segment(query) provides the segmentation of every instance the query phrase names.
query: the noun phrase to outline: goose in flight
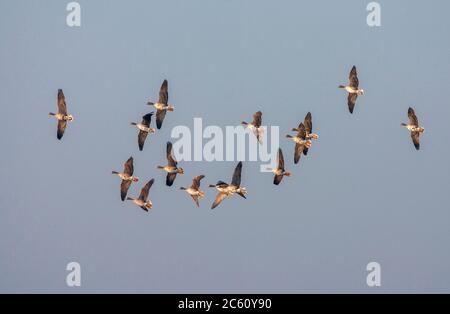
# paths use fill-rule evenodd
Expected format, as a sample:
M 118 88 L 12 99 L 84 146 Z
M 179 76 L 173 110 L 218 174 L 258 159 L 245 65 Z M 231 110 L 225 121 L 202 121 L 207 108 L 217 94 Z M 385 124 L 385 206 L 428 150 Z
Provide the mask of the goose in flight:
M 248 123 L 244 121 L 241 124 L 245 127 L 251 130 L 255 135 L 259 143 L 262 143 L 262 137 L 264 129 L 261 127 L 262 121 L 262 113 L 263 112 L 259 111 L 253 115 L 253 119 L 252 123 Z
M 349 78 L 349 85 L 339 85 L 339 88 L 344 89 L 348 92 L 348 106 L 350 113 L 354 113 L 353 112 L 358 96 L 364 95 L 364 90 L 359 88 L 359 81 L 357 75 L 357 71 L 355 66 L 353 66 L 350 73 Z
M 303 123 L 305 127 L 306 137 L 306 139 L 312 140 L 311 139 L 317 140 L 319 137 L 317 134 L 313 133 L 312 132 L 313 128 L 312 119 L 312 115 L 309 111 L 306 116 Z M 308 153 L 308 147 L 305 147 L 303 150 L 303 154 L 306 156 Z M 299 131 L 300 128 L 293 128 L 292 131 L 296 132 L 300 132 Z
M 200 175 L 193 178 L 192 184 L 189 188 L 181 187 L 180 186 L 180 190 L 184 190 L 186 193 L 190 195 L 198 207 L 199 207 L 199 200 L 201 200 L 204 196 L 204 192 L 199 190 L 201 180 L 206 176 L 202 175 Z
M 241 182 L 242 162 L 239 162 L 234 171 L 231 185 L 221 181 L 214 185 L 209 185 L 210 188 L 215 188 L 219 191 L 211 208 L 212 209 L 216 208 L 226 197 L 230 197 L 236 193 L 237 194 L 244 198 L 246 198 L 247 191 L 245 187 L 240 186 Z
M 67 113 L 67 108 L 64 94 L 62 89 L 59 89 L 58 92 L 57 99 L 57 103 L 58 111 L 59 112 L 55 113 L 50 112 L 49 115 L 57 119 L 58 123 L 57 130 L 57 140 L 61 140 L 64 134 L 67 124 L 68 120 L 70 122 L 74 120 L 73 116 Z
M 124 165 L 124 171 L 122 172 L 112 171 L 112 174 L 116 175 L 121 179 L 122 179 L 120 192 L 121 190 L 121 201 L 125 201 L 128 191 L 130 187 L 133 182 L 138 182 L 140 178 L 133 176 L 134 169 L 133 162 L 133 157 L 130 157 Z
M 272 169 L 270 168 L 266 169 L 273 172 L 275 176 L 274 175 L 274 179 L 273 183 L 278 186 L 281 182 L 284 176 L 290 177 L 291 173 L 285 170 L 283 153 L 282 152 L 281 148 L 279 148 L 277 156 L 278 164 L 277 168 Z
M 290 135 L 286 135 L 286 137 L 292 140 L 295 144 L 294 163 L 296 164 L 299 162 L 301 155 L 304 151 L 305 148 L 309 149 L 310 148 L 312 144 L 311 140 L 307 138 L 307 135 L 305 125 L 301 122 L 299 126 L 295 131 L 297 131 L 297 135 L 294 136 Z
M 168 163 L 166 166 L 159 166 L 156 168 L 163 170 L 167 172 L 166 183 L 167 186 L 172 186 L 174 181 L 176 178 L 177 174 L 183 175 L 185 173 L 184 172 L 183 168 L 177 166 L 177 162 L 174 156 L 173 152 L 172 143 L 167 141 L 166 156 Z
M 142 151 L 144 147 L 145 142 L 148 135 L 148 134 L 152 134 L 156 131 L 155 129 L 150 127 L 151 119 L 153 115 L 153 111 L 152 113 L 147 114 L 142 117 L 142 121 L 143 122 L 139 123 L 132 122 L 131 125 L 136 126 L 139 130 L 138 138 L 138 142 L 139 150 Z
M 420 150 L 420 146 L 419 137 L 425 132 L 425 128 L 419 126 L 419 122 L 417 117 L 413 108 L 410 107 L 408 110 L 409 124 L 403 123 L 400 125 L 408 129 L 411 133 L 411 137 L 416 150 Z
M 148 102 L 147 104 L 152 106 L 157 110 L 156 115 L 156 119 L 157 129 L 161 129 L 165 116 L 167 111 L 173 112 L 175 107 L 169 104 L 168 103 L 169 96 L 168 93 L 168 81 L 164 80 L 160 89 L 158 102 L 154 103 L 152 102 Z
M 127 200 L 131 201 L 136 205 L 140 207 L 145 211 L 148 212 L 151 208 L 152 210 L 153 205 L 152 203 L 148 198 L 149 191 L 154 182 L 154 179 L 152 179 L 143 187 L 139 196 L 139 198 L 135 199 L 127 196 Z

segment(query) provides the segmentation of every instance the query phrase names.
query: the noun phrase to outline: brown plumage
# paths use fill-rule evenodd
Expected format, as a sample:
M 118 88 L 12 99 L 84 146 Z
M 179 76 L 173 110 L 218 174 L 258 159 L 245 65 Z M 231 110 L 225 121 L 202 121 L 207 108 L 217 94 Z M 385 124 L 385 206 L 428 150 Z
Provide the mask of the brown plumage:
M 138 182 L 139 180 L 140 179 L 134 176 L 133 175 L 134 172 L 133 157 L 130 157 L 126 162 L 124 165 L 124 171 L 120 173 L 121 172 L 112 171 L 112 174 L 114 174 L 118 176 L 122 179 L 120 191 L 121 195 L 121 201 L 125 201 L 128 191 L 130 187 L 133 182 Z
M 169 99 L 168 88 L 168 81 L 164 80 L 161 86 L 159 93 L 159 99 L 157 103 L 149 102 L 147 104 L 155 107 L 156 111 L 157 109 L 156 115 L 156 119 L 157 129 L 161 129 L 167 111 L 174 111 L 174 107 L 168 103 Z
M 261 126 L 262 124 L 262 113 L 263 112 L 259 111 L 255 113 L 254 114 L 252 123 L 248 123 L 244 121 L 241 124 L 253 131 L 259 143 L 263 142 L 262 141 L 263 129 Z
M 290 139 L 295 143 L 294 162 L 296 165 L 300 160 L 300 158 L 305 148 L 310 148 L 311 146 L 311 140 L 307 138 L 307 135 L 305 126 L 302 121 L 302 123 L 300 123 L 299 127 L 293 130 L 297 131 L 297 135 L 293 136 L 289 135 L 285 136 Z
M 154 182 L 154 179 L 151 179 L 151 180 L 147 182 L 147 184 L 143 187 L 141 191 L 138 199 L 134 199 L 127 196 L 127 200 L 133 201 L 134 205 L 135 204 L 145 211 L 148 212 L 153 206 L 152 202 L 148 200 L 149 191 L 152 186 Z
M 138 146 L 140 151 L 142 151 L 147 137 L 149 133 L 155 133 L 155 129 L 150 127 L 151 121 L 152 115 L 153 117 L 153 112 L 147 114 L 142 117 L 142 122 L 138 124 L 139 123 L 130 123 L 135 126 L 139 129 L 138 140 Z
M 419 122 L 417 117 L 413 108 L 409 107 L 408 112 L 409 124 L 402 123 L 401 125 L 407 128 L 411 133 L 411 138 L 416 149 L 417 150 L 421 149 L 420 148 L 420 137 L 425 131 L 424 127 L 419 126 Z
M 212 209 L 216 208 L 226 197 L 230 197 L 236 193 L 237 194 L 244 198 L 246 198 L 247 191 L 245 187 L 240 186 L 241 182 L 242 162 L 239 162 L 235 169 L 233 173 L 232 181 L 231 185 L 221 181 L 214 185 L 209 185 L 209 187 L 215 188 L 219 191 L 211 208 Z
M 158 166 L 157 168 L 163 170 L 167 172 L 166 181 L 166 185 L 168 186 L 172 186 L 174 181 L 176 178 L 177 174 L 184 174 L 184 172 L 183 168 L 177 166 L 177 162 L 174 156 L 173 151 L 172 143 L 171 142 L 167 142 L 166 152 L 166 156 L 168 163 L 166 166 Z
M 353 66 L 350 72 L 349 77 L 349 85 L 345 86 L 346 85 L 339 85 L 339 88 L 344 89 L 348 92 L 348 106 L 350 113 L 353 113 L 357 98 L 362 95 L 364 94 L 364 90 L 359 88 L 359 81 L 357 73 L 357 70 L 355 66 Z
M 68 114 L 67 111 L 67 107 L 64 93 L 63 93 L 62 89 L 58 89 L 57 99 L 57 103 L 58 111 L 56 114 L 51 112 L 50 111 L 49 115 L 54 117 L 58 120 L 57 131 L 57 140 L 61 140 L 65 132 L 67 126 L 67 122 L 69 121 L 73 121 L 73 116 Z
M 277 156 L 278 164 L 277 168 L 271 170 L 275 174 L 273 183 L 278 186 L 281 182 L 284 176 L 291 176 L 291 173 L 286 171 L 285 168 L 285 166 L 283 154 L 281 148 L 279 148 Z
M 192 185 L 188 188 L 181 187 L 180 189 L 185 191 L 192 197 L 198 208 L 199 206 L 199 200 L 203 198 L 205 193 L 199 190 L 201 180 L 206 176 L 202 175 L 200 175 L 193 178 Z
M 158 102 L 167 105 L 168 103 L 169 96 L 168 93 L 168 81 L 166 80 L 165 79 L 160 89 Z M 156 119 L 157 123 L 157 127 L 159 130 L 162 126 L 166 113 L 167 110 L 157 110 Z

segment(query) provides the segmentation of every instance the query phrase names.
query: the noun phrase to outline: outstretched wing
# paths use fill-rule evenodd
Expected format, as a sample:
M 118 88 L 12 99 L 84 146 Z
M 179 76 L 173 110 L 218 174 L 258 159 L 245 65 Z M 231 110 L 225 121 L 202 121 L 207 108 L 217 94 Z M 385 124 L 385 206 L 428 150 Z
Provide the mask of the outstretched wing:
M 410 122 L 411 125 L 418 127 L 419 125 L 418 119 L 413 108 L 410 107 L 408 110 L 408 115 Z
M 232 181 L 231 185 L 238 187 L 240 186 L 241 180 L 242 162 L 239 162 L 235 169 L 233 174 Z
M 414 145 L 417 151 L 418 150 L 420 149 L 420 140 L 419 142 L 420 133 L 415 131 L 413 132 L 411 132 L 411 137 Z
M 215 209 L 223 200 L 226 196 L 226 193 L 218 193 L 213 204 L 212 205 L 211 209 Z
M 278 169 L 280 169 L 284 171 L 285 170 L 284 167 L 285 166 L 284 163 L 284 158 L 281 148 L 279 148 L 277 157 L 278 161 Z
M 297 142 L 295 146 L 294 159 L 294 163 L 297 164 L 300 160 L 301 155 L 304 149 L 304 145 L 298 143 Z
M 147 127 L 149 127 L 151 122 L 151 119 L 154 113 L 152 112 L 147 114 L 142 117 L 142 121 L 141 124 Z
M 60 140 L 61 140 L 64 134 L 67 124 L 68 123 L 64 120 L 58 120 L 57 131 L 57 139 Z
M 355 89 L 358 89 L 359 85 L 359 81 L 357 75 L 357 71 L 355 66 L 353 66 L 350 72 L 349 77 L 349 85 Z
M 132 176 L 134 172 L 133 157 L 130 157 L 124 165 L 124 173 L 128 175 L 128 176 Z
M 159 96 L 159 100 L 158 102 L 162 104 L 168 104 L 168 81 L 166 80 L 164 80 L 160 89 Z
M 166 185 L 170 187 L 171 186 L 173 185 L 175 178 L 176 180 L 177 173 L 168 173 L 166 177 Z
M 167 142 L 166 155 L 168 161 L 168 165 L 172 167 L 177 167 L 177 162 L 173 154 L 172 142 Z
M 305 140 L 306 138 L 306 129 L 304 124 L 302 123 L 301 122 L 298 128 L 298 131 L 297 136 L 302 139 Z
M 197 190 L 199 189 L 201 180 L 206 176 L 203 175 L 198 175 L 200 176 L 196 176 L 193 180 L 191 187 L 192 189 Z
M 65 115 L 67 115 L 67 111 L 65 97 L 62 89 L 60 89 L 58 90 L 57 103 L 58 109 L 58 113 Z
M 305 117 L 304 122 L 305 129 L 307 134 L 311 134 L 313 130 L 312 117 L 312 115 L 309 111 Z M 303 150 L 303 154 L 306 156 L 308 153 L 308 148 L 305 146 Z
M 199 199 L 198 195 L 191 195 L 192 199 L 193 199 L 197 206 L 198 207 L 200 207 L 199 203 Z
M 121 200 L 124 201 L 127 195 L 129 189 L 131 185 L 132 181 L 128 180 L 122 180 L 121 185 L 121 190 L 120 188 L 121 194 Z
M 259 128 L 261 126 L 262 122 L 262 113 L 263 112 L 260 111 L 256 112 L 253 116 L 253 120 L 252 124 L 257 128 Z
M 143 201 L 147 201 L 148 196 L 149 192 L 150 189 L 154 182 L 154 179 L 151 179 L 142 189 L 140 194 L 139 199 Z
M 283 175 L 276 175 L 275 174 L 274 179 L 273 183 L 276 185 L 279 185 L 281 182 L 283 178 Z
M 166 110 L 157 110 L 156 116 L 156 120 L 157 128 L 160 129 L 161 129 L 162 125 L 166 115 Z
M 140 130 L 139 134 L 138 135 L 138 142 L 139 150 L 142 151 L 144 147 L 145 142 L 148 135 L 148 132 L 147 132 Z
M 358 98 L 358 94 L 354 93 L 349 93 L 348 96 L 348 106 L 350 113 L 353 113 L 357 98 Z
M 313 127 L 312 120 L 312 116 L 310 112 L 307 112 L 309 113 L 305 116 L 304 123 L 305 129 L 307 133 L 308 134 L 312 133 Z

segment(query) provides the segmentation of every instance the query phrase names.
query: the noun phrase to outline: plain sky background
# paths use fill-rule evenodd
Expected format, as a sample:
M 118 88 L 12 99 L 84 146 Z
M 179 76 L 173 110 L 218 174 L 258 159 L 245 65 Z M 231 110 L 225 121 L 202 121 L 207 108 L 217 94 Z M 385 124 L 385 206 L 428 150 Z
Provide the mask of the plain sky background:
M 0 102 L 2 110 L 0 128 L 0 292 L 102 292 L 197 293 L 400 292 L 450 292 L 450 192 L 449 133 L 450 105 L 448 99 L 450 67 L 449 1 L 381 1 L 382 27 L 370 28 L 366 23 L 368 1 L 269 1 L 243 0 L 221 1 L 81 1 L 82 27 L 73 29 L 66 25 L 66 1 L 0 0 Z M 214 212 L 209 209 L 217 192 L 206 187 L 220 179 L 229 181 L 236 162 L 184 162 L 185 176 L 178 177 L 173 188 L 164 186 L 165 175 L 154 167 L 165 162 L 165 144 L 176 125 L 192 126 L 194 117 L 202 117 L 205 125 L 234 125 L 249 119 L 256 110 L 262 110 L 264 124 L 280 126 L 287 168 L 294 173 L 279 186 L 272 185 L 272 175 L 259 172 L 259 162 L 244 162 L 242 184 L 249 189 L 248 200 L 236 197 L 226 200 Z M 137 131 L 128 124 L 150 111 L 145 102 L 156 98 L 162 81 L 169 79 L 170 99 L 177 111 L 168 114 L 161 131 L 148 139 L 144 152 L 137 151 Z M 135 173 L 142 181 L 130 189 L 130 196 L 137 195 L 144 181 L 154 177 L 156 182 L 149 194 L 155 206 L 149 214 L 119 199 L 119 178 L 111 176 L 111 170 L 120 170 L 130 154 L 135 157 Z M 293 145 L 283 136 L 301 121 L 309 110 L 313 114 L 315 130 L 321 137 L 299 165 L 293 165 Z M 56 109 L 57 88 L 64 89 L 70 113 L 76 117 L 60 143 L 56 138 L 56 122 L 46 115 Z M 352 64 L 358 67 L 360 82 L 367 94 L 359 99 L 353 116 L 348 113 L 345 93 L 336 86 L 346 82 Z M 412 105 L 425 129 L 420 152 L 415 151 L 408 132 L 399 123 L 407 122 L 407 108 Z M 193 175 L 206 174 L 201 188 L 207 193 L 199 209 L 179 187 L 190 185 Z M 66 265 L 74 260 L 82 265 L 82 288 L 66 287 Z M 366 265 L 373 260 L 382 265 L 382 288 L 366 287 Z

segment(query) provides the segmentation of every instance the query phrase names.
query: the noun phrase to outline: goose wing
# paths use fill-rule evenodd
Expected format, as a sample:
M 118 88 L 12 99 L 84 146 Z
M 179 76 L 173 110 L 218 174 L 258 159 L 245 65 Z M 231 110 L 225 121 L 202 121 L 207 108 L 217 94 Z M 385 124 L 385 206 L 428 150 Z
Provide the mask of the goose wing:
M 275 174 L 274 179 L 273 183 L 276 185 L 279 185 L 281 182 L 283 178 L 283 175 L 276 175 Z
M 253 119 L 252 124 L 257 128 L 261 127 L 262 121 L 262 113 L 263 112 L 259 111 L 257 112 L 253 115 Z
M 353 113 L 357 98 L 358 98 L 358 94 L 354 93 L 349 93 L 348 96 L 348 104 L 349 112 L 352 113 Z
M 140 130 L 138 136 L 138 142 L 139 150 L 142 151 L 144 147 L 145 142 L 148 135 L 148 132 L 147 132 Z
M 211 209 L 215 209 L 223 200 L 226 197 L 226 193 L 218 193 L 215 199 L 215 200 L 212 205 Z
M 295 145 L 294 159 L 294 163 L 297 164 L 298 164 L 299 161 L 305 146 L 301 144 L 297 143 Z
M 133 157 L 130 157 L 126 162 L 124 165 L 124 173 L 128 175 L 128 176 L 132 176 L 134 172 Z
M 167 105 L 168 103 L 168 81 L 166 80 L 164 80 L 161 86 L 159 94 L 159 99 L 158 103 Z
M 177 167 L 177 162 L 173 154 L 173 149 L 172 144 L 171 142 L 167 142 L 166 155 L 168 163 L 169 166 L 173 167 Z
M 417 127 L 419 126 L 419 122 L 417 117 L 413 108 L 410 107 L 408 110 L 408 115 L 410 122 L 410 124 L 415 126 Z
M 193 199 L 197 206 L 198 207 L 200 207 L 199 200 L 199 199 L 198 195 L 191 195 L 192 199 Z
M 149 191 L 152 186 L 154 182 L 154 179 L 151 179 L 142 189 L 140 194 L 139 199 L 143 201 L 147 201 L 149 193 Z
M 304 122 L 305 129 L 307 133 L 308 134 L 312 133 L 313 128 L 312 119 L 312 115 L 309 111 L 305 117 Z
M 160 129 L 161 129 L 162 125 L 166 115 L 166 110 L 157 110 L 156 115 L 156 120 L 157 128 Z
M 62 89 L 60 89 L 58 90 L 57 103 L 58 109 L 58 113 L 65 115 L 67 115 L 67 108 L 65 98 L 65 96 Z
M 174 182 L 175 178 L 176 180 L 177 173 L 168 173 L 166 177 L 166 185 L 168 186 L 172 186 Z
M 64 134 L 65 130 L 67 126 L 67 121 L 63 120 L 58 120 L 57 131 L 57 139 L 60 140 L 61 140 Z
M 416 131 L 412 131 L 414 132 L 411 132 L 411 137 L 414 145 L 417 151 L 418 150 L 420 149 L 420 140 L 419 142 L 420 133 Z
M 147 127 L 149 127 L 151 123 L 151 119 L 154 113 L 152 112 L 147 114 L 142 117 L 142 121 L 141 124 Z
M 350 72 L 349 77 L 349 85 L 355 89 L 358 89 L 359 85 L 359 79 L 358 81 L 357 71 L 355 66 L 353 66 Z
M 206 176 L 203 175 L 198 175 L 200 176 L 196 176 L 193 180 L 191 187 L 192 189 L 197 190 L 199 189 L 201 180 Z
M 121 194 L 121 200 L 124 201 L 127 195 L 129 189 L 131 185 L 132 181 L 128 180 L 122 180 L 121 185 L 121 190 L 120 188 Z
M 305 125 L 302 123 L 301 122 L 298 128 L 298 130 L 297 137 L 298 137 L 304 140 L 306 139 L 306 134 L 307 136 Z
M 281 148 L 279 148 L 277 156 L 278 162 L 278 169 L 280 169 L 284 171 L 285 169 L 284 158 Z
M 311 134 L 313 130 L 312 117 L 312 115 L 309 111 L 304 120 L 304 123 L 307 134 Z M 308 149 L 306 146 L 303 151 L 303 154 L 306 156 L 308 153 Z
M 235 169 L 233 174 L 232 181 L 231 185 L 238 187 L 240 186 L 241 180 L 242 162 L 239 162 Z

